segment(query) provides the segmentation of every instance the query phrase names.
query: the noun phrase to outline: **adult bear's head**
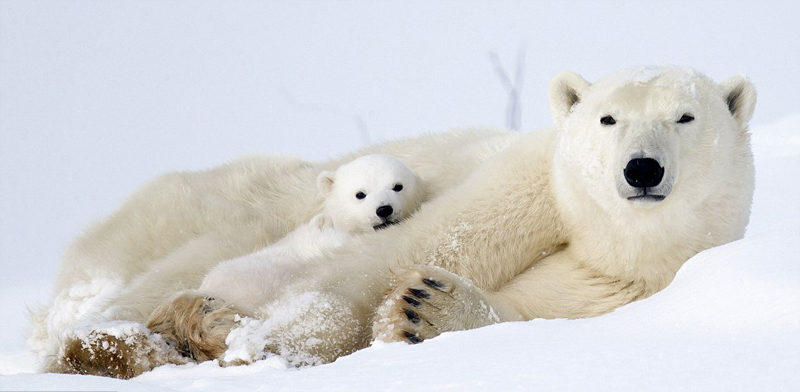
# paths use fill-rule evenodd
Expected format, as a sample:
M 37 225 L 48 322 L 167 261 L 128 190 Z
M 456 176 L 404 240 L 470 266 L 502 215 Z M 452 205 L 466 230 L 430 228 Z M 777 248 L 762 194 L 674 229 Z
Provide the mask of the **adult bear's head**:
M 753 170 L 747 125 L 753 113 L 756 100 L 755 89 L 746 78 L 738 76 L 719 84 L 691 69 L 670 66 L 633 68 L 617 72 L 591 84 L 575 73 L 563 72 L 552 80 L 550 87 L 551 110 L 559 135 L 554 159 L 557 191 L 573 200 L 592 199 L 594 205 L 609 213 L 630 219 L 676 213 L 693 213 L 709 202 L 728 203 L 729 207 L 714 206 L 716 210 L 742 215 L 746 225 L 753 188 Z

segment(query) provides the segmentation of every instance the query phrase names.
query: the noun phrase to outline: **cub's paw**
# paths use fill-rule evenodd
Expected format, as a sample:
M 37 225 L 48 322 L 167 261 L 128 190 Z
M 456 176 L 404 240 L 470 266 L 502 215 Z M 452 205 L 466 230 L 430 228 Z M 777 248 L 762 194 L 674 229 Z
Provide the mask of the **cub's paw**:
M 373 326 L 373 338 L 385 342 L 404 341 L 415 344 L 434 337 L 444 332 L 471 329 L 499 322 L 499 318 L 485 300 L 480 290 L 467 280 L 438 267 L 418 267 L 397 275 L 395 288 L 390 291 L 383 304 L 378 308 Z

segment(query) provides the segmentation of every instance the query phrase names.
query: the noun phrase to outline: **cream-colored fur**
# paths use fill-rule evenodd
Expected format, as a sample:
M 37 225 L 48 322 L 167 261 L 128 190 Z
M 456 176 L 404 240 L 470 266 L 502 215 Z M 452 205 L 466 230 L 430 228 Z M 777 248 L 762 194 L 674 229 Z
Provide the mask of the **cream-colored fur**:
M 371 234 L 388 224 L 395 224 L 408 217 L 418 209 L 424 197 L 422 181 L 400 161 L 385 154 L 370 154 L 344 164 L 335 171 L 323 171 L 317 178 L 317 184 L 320 195 L 324 198 L 324 209 L 309 222 L 298 227 L 276 243 L 251 254 L 220 263 L 207 274 L 198 290 L 198 297 L 212 297 L 225 302 L 246 314 L 252 314 L 260 307 L 274 299 L 277 293 L 274 289 L 292 276 L 286 276 L 302 268 L 301 263 L 322 258 L 334 249 L 340 247 L 357 235 Z M 378 215 L 378 209 L 390 207 L 391 213 L 382 217 Z M 357 196 L 358 192 L 364 195 L 360 200 Z M 169 313 L 174 311 L 164 307 Z
M 674 67 L 632 69 L 605 78 L 592 85 L 573 73 L 560 74 L 551 82 L 550 97 L 555 127 L 534 133 L 478 132 L 454 133 L 396 142 L 370 149 L 397 156 L 429 185 L 429 202 L 404 223 L 351 242 L 324 258 L 335 262 L 306 263 L 275 289 L 275 301 L 254 314 L 270 327 L 259 329 L 264 347 L 285 356 L 302 359 L 307 353 L 326 361 L 364 346 L 371 335 L 384 340 L 422 341 L 446 331 L 472 328 L 501 321 L 600 315 L 665 288 L 683 262 L 698 252 L 742 237 L 747 224 L 753 188 L 753 170 L 747 126 L 755 104 L 755 91 L 748 81 L 738 76 L 718 85 L 697 72 Z M 337 164 L 314 165 L 295 162 L 276 165 L 245 182 L 216 181 L 212 172 L 194 174 L 198 188 L 176 193 L 176 180 L 163 180 L 140 193 L 108 222 L 79 241 L 65 264 L 56 294 L 62 293 L 73 284 L 97 276 L 121 280 L 128 301 L 113 299 L 98 307 L 96 313 L 119 308 L 114 316 L 142 322 L 155 302 L 196 283 L 211 264 L 274 240 L 320 210 L 321 200 L 296 196 L 309 194 L 315 174 Z M 624 181 L 625 164 L 632 158 L 657 158 L 664 170 L 664 180 L 641 199 Z M 194 219 L 182 216 L 182 226 L 199 228 L 184 234 L 175 226 L 159 226 L 159 214 L 173 214 L 166 206 L 179 204 L 182 198 L 198 201 L 180 206 L 177 211 L 209 211 Z M 329 323 L 317 316 L 320 307 L 347 316 L 348 323 Z M 294 298 L 310 298 L 314 306 L 292 307 Z M 153 286 L 137 285 L 137 278 L 154 274 Z M 135 304 L 136 296 L 147 297 L 145 287 L 159 294 Z M 212 216 L 232 222 L 212 229 Z M 617 123 L 603 126 L 599 119 L 612 115 Z M 150 205 L 145 199 L 158 195 L 163 205 Z M 243 333 L 234 328 L 229 344 Z M 686 113 L 695 120 L 679 122 Z M 228 167 L 231 177 L 239 169 Z M 239 189 L 251 190 L 243 198 Z
M 471 130 L 432 135 L 380 144 L 328 162 L 311 163 L 288 157 L 249 157 L 208 171 L 171 173 L 155 179 L 131 196 L 119 210 L 81 235 L 66 251 L 53 292 L 53 301 L 45 308 L 32 314 L 33 332 L 29 342 L 45 371 L 60 371 L 65 349 L 71 340 L 75 328 L 111 320 L 127 320 L 144 324 L 155 308 L 181 291 L 198 287 L 208 271 L 222 261 L 248 254 L 275 242 L 323 210 L 323 200 L 317 189 L 316 179 L 321 172 L 332 170 L 363 155 L 382 153 L 397 157 L 425 182 L 425 198 L 434 197 L 461 181 L 475 168 L 510 142 L 505 131 Z M 451 155 L 442 155 L 440 151 L 450 151 Z
M 464 221 L 496 228 L 495 234 L 484 233 L 477 244 L 468 236 L 476 230 L 462 234 L 461 250 L 476 246 L 479 251 L 461 251 L 457 269 L 435 260 L 434 264 L 456 273 L 461 277 L 434 267 L 418 267 L 403 275 L 379 311 L 372 332 L 377 339 L 419 342 L 445 331 L 467 329 L 500 321 L 538 318 L 585 317 L 603 314 L 632 301 L 652 295 L 670 283 L 681 264 L 695 253 L 742 237 L 749 218 L 754 182 L 754 175 L 747 126 L 755 105 L 755 90 L 747 80 L 738 76 L 718 85 L 692 70 L 669 67 L 632 69 L 611 75 L 592 85 L 573 73 L 564 73 L 552 80 L 550 92 L 555 129 L 549 153 L 538 154 L 536 169 L 527 169 L 527 178 L 506 177 L 498 182 L 517 191 L 507 197 L 520 211 L 509 211 L 503 203 L 486 206 L 485 215 Z M 622 198 L 628 191 L 622 171 L 629 159 L 640 157 L 655 157 L 665 168 L 664 180 L 654 190 L 667 196 L 663 201 L 641 201 Z M 548 227 L 517 234 L 512 244 L 499 242 L 511 239 L 508 228 L 526 225 L 526 221 L 548 222 Z M 504 164 L 503 173 L 524 172 L 530 164 L 516 157 L 520 152 L 503 155 L 517 159 Z M 599 120 L 608 114 L 617 119 L 613 126 L 603 125 Z M 512 277 L 504 273 L 499 264 L 518 267 Z M 678 123 L 685 113 L 695 117 L 694 122 Z M 509 252 L 501 257 L 480 252 Z M 511 217 L 515 222 L 505 222 L 494 217 Z

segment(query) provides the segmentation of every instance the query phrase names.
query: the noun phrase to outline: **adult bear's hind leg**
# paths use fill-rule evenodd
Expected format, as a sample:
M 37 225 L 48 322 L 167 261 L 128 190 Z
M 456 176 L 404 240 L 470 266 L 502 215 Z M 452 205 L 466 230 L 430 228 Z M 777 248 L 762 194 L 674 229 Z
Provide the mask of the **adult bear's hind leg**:
M 68 338 L 58 359 L 49 365 L 45 372 L 93 375 L 129 379 L 164 364 L 183 364 L 193 361 L 204 361 L 221 357 L 226 349 L 225 339 L 230 331 L 235 326 L 238 312 L 222 301 L 206 297 L 196 292 L 189 291 L 180 294 L 172 300 L 161 305 L 153 312 L 146 327 L 134 322 L 116 321 L 93 325 L 88 331 L 77 331 Z
M 147 326 L 154 333 L 158 334 L 171 346 L 183 355 L 197 361 L 203 361 L 221 358 L 227 349 L 226 338 L 230 331 L 237 326 L 239 316 L 247 316 L 222 300 L 206 296 L 196 291 L 187 291 L 179 294 L 171 300 L 156 308 L 150 316 Z
M 62 354 L 58 360 L 51 363 L 44 371 L 60 373 L 93 375 L 127 379 L 137 376 L 158 366 L 169 363 L 182 364 L 188 362 L 179 353 L 170 347 L 160 336 L 152 334 L 144 327 L 136 323 L 115 321 L 97 325 L 87 332 L 77 332 L 68 338 L 64 345 Z

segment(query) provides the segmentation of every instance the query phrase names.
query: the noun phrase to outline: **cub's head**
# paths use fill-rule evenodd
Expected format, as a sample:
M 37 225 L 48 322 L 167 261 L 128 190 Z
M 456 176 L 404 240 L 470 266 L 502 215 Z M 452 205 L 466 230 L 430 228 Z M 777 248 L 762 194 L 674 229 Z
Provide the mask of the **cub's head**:
M 700 206 L 712 200 L 730 204 L 730 210 L 749 210 L 753 184 L 753 172 L 747 125 L 753 114 L 756 98 L 755 88 L 745 77 L 734 77 L 720 84 L 693 70 L 679 67 L 643 67 L 620 71 L 591 84 L 578 75 L 570 72 L 560 73 L 550 84 L 551 111 L 559 133 L 554 160 L 554 170 L 562 188 L 569 188 L 570 198 L 590 197 L 599 206 L 610 213 L 630 218 L 670 210 L 669 206 L 680 206 L 682 212 L 691 214 Z
M 390 156 L 382 154 L 374 154 L 361 157 L 341 166 L 335 171 L 326 171 L 319 174 L 317 181 L 318 189 L 325 198 L 324 213 L 329 216 L 335 228 L 353 233 L 377 230 L 396 223 L 409 216 L 417 210 L 422 200 L 421 182 L 413 172 L 400 161 Z

